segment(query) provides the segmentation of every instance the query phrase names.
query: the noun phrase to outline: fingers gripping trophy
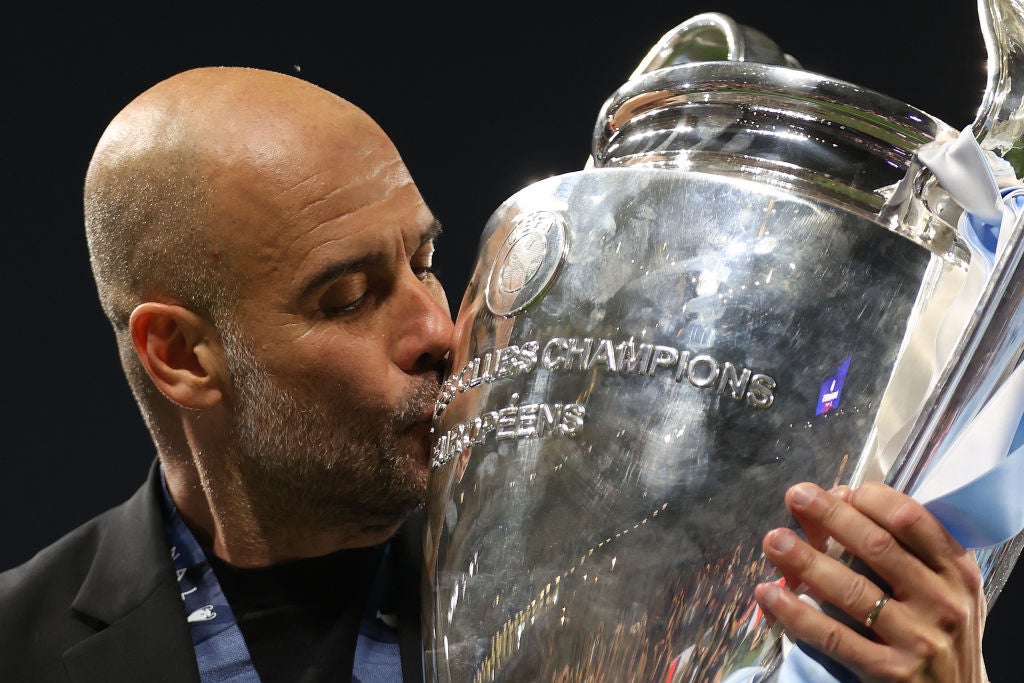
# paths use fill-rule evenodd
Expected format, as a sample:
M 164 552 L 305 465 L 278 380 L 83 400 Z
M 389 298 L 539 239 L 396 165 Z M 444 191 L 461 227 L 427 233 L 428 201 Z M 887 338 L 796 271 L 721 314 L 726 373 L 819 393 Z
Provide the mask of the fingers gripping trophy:
M 720 14 L 700 14 L 668 32 L 600 111 L 586 169 L 534 183 L 507 200 L 489 220 L 456 325 L 452 370 L 436 406 L 425 542 L 425 645 L 429 681 L 711 681 L 750 667 L 778 667 L 780 634 L 769 626 L 752 595 L 755 584 L 774 578 L 760 545 L 767 530 L 793 524 L 780 502 L 787 488 L 800 480 L 831 486 L 884 479 L 907 492 L 926 484 L 939 499 L 964 483 L 935 483 L 956 441 L 1004 399 L 1022 349 L 1020 297 L 1013 280 L 1022 249 L 1014 208 L 1014 149 L 1020 146 L 1022 75 L 1013 71 L 1024 41 L 1024 13 L 1018 0 L 984 0 L 978 5 L 990 58 L 988 91 L 973 125 L 961 132 L 906 103 L 806 70 L 765 36 Z M 991 602 L 1019 553 L 1021 524 L 975 534 Z M 998 468 L 1007 463 L 1022 406 L 1005 445 Z

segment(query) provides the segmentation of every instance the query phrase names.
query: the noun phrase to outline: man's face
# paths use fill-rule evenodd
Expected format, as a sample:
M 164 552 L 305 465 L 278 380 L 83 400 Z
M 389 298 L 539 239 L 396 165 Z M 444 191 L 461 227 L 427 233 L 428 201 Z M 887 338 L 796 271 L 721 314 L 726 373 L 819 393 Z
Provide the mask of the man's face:
M 443 290 L 430 270 L 437 225 L 389 141 L 373 126 L 357 119 L 344 125 L 344 136 L 322 126 L 304 139 L 315 140 L 252 172 L 243 166 L 224 170 L 233 187 L 245 188 L 225 213 L 239 223 L 230 234 L 239 236 L 237 244 L 229 244 L 234 271 L 240 274 L 240 305 L 235 319 L 223 331 L 225 354 L 234 385 L 231 400 L 237 448 L 280 499 L 309 513 L 307 523 L 327 527 L 346 522 L 391 524 L 423 498 L 429 465 L 429 426 L 451 334 L 451 317 Z M 294 506 L 280 514 L 295 514 Z

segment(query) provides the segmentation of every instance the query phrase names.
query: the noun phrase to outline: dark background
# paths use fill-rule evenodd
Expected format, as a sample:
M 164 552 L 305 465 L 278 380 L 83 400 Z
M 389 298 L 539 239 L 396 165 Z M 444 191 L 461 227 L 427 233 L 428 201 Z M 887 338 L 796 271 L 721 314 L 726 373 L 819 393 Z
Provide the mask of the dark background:
M 82 180 L 92 148 L 110 118 L 144 88 L 185 68 L 210 65 L 256 66 L 298 75 L 363 106 L 390 133 L 427 200 L 445 225 L 438 260 L 454 308 L 467 281 L 481 227 L 501 201 L 535 179 L 580 169 L 589 153 L 589 137 L 599 108 L 664 32 L 699 12 L 720 11 L 769 35 L 808 69 L 853 82 L 908 102 L 960 128 L 972 121 L 985 85 L 985 56 L 975 5 L 967 0 L 839 3 L 806 0 L 756 3 L 733 0 L 681 0 L 672 3 L 604 2 L 581 3 L 240 3 L 236 5 L 140 2 L 132 6 L 68 7 L 42 2 L 5 9 L 0 40 L 5 57 L 2 159 L 6 296 L 3 314 L 4 431 L 8 444 L 0 452 L 0 569 L 18 564 L 71 528 L 128 496 L 143 478 L 154 452 L 121 374 L 111 332 L 98 305 L 88 267 L 80 204 Z M 1021 581 L 1012 580 L 992 615 L 986 645 L 992 680 L 1017 680 L 1009 670 L 1012 615 L 1021 603 Z

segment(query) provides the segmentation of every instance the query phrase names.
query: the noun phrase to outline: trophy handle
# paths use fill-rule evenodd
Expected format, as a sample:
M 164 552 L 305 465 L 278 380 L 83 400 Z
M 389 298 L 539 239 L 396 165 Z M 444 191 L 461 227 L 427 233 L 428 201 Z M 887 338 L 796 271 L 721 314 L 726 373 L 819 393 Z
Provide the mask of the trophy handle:
M 987 81 L 985 93 L 971 128 L 982 147 L 991 150 L 1011 163 L 1018 177 L 1024 172 L 1024 150 L 1021 145 L 1024 134 L 1024 2 L 1020 0 L 978 0 L 979 17 L 987 55 Z
M 696 15 L 670 29 L 658 40 L 628 77 L 627 82 L 662 68 L 696 62 L 730 61 L 735 62 L 746 62 L 803 69 L 798 60 L 791 55 L 782 51 L 776 43 L 760 31 L 738 23 L 724 13 L 708 12 Z M 583 169 L 588 170 L 596 165 L 592 154 L 587 157 Z
M 976 311 L 964 331 L 953 356 L 958 359 L 945 367 L 887 478 L 888 483 L 901 490 L 911 490 L 922 477 L 930 462 L 982 409 L 1008 375 L 1019 365 L 1024 354 L 1024 283 L 1020 276 L 1024 271 L 1024 219 L 1013 225 L 1002 255 L 995 264 L 987 285 L 981 294 Z M 978 0 L 979 16 L 988 55 L 987 87 L 971 130 L 981 146 L 1008 161 L 1019 178 L 1024 168 L 1024 0 Z M 1004 543 L 977 551 L 986 580 L 985 592 L 990 610 L 1004 585 L 1024 545 L 1023 532 Z
M 629 77 L 628 81 L 660 68 L 691 62 L 714 61 L 744 61 L 797 68 L 802 68 L 796 59 L 782 51 L 776 43 L 757 30 L 739 24 L 729 17 L 720 13 L 710 12 L 696 15 L 666 32 L 650 50 Z

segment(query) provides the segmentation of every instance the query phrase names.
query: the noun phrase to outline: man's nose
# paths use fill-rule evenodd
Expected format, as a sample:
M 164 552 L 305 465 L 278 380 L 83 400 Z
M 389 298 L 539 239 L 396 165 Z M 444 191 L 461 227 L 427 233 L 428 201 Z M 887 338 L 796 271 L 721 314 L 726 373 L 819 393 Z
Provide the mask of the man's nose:
M 453 323 L 444 290 L 435 279 L 423 281 L 411 273 L 409 277 L 404 279 L 401 303 L 396 313 L 401 316 L 400 324 L 402 332 L 398 344 L 396 363 L 406 372 L 420 373 L 436 369 L 448 352 L 453 331 Z

